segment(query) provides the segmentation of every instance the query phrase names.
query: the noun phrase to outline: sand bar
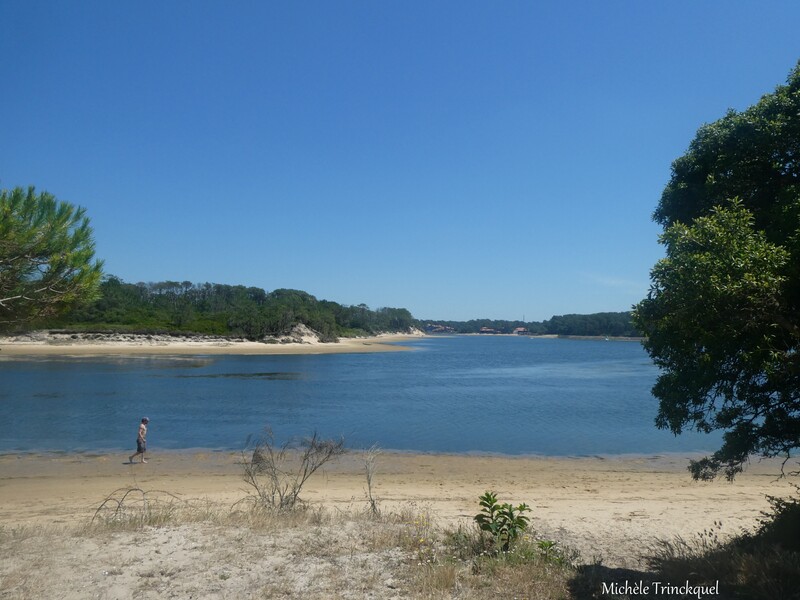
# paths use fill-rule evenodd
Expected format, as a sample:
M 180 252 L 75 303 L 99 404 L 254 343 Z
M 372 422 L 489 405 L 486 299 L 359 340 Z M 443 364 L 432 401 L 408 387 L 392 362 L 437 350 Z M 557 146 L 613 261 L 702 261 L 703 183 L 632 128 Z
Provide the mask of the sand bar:
M 760 511 L 769 507 L 764 495 L 787 496 L 793 491 L 785 480 L 779 480 L 780 462 L 772 461 L 754 463 L 734 482 L 693 482 L 686 469 L 688 458 L 680 455 L 658 456 L 576 458 L 523 457 L 388 453 L 379 455 L 375 478 L 375 491 L 385 511 L 413 504 L 445 524 L 468 523 L 477 511 L 477 496 L 487 490 L 495 490 L 502 501 L 525 502 L 533 507 L 533 525 L 539 534 L 577 548 L 586 559 L 602 556 L 606 564 L 630 565 L 636 552 L 649 541 L 680 535 L 688 538 L 722 520 L 722 534 L 731 535 L 756 524 Z M 130 487 L 167 491 L 189 500 L 201 499 L 229 506 L 245 496 L 240 453 L 197 450 L 150 453 L 147 464 L 126 465 L 127 454 L 0 454 L 0 526 L 40 523 L 76 524 L 90 519 L 103 500 L 116 489 Z M 342 510 L 357 510 L 366 506 L 363 453 L 353 451 L 309 480 L 302 497 L 308 502 Z
M 418 339 L 423 336 L 416 334 L 384 334 L 365 338 L 343 338 L 337 343 L 264 343 L 241 340 L 177 338 L 165 340 L 163 336 L 119 336 L 123 339 L 112 341 L 71 340 L 51 337 L 41 339 L 27 340 L 16 338 L 0 338 L 0 357 L 26 357 L 164 355 L 298 355 L 391 352 L 409 350 L 401 343 Z

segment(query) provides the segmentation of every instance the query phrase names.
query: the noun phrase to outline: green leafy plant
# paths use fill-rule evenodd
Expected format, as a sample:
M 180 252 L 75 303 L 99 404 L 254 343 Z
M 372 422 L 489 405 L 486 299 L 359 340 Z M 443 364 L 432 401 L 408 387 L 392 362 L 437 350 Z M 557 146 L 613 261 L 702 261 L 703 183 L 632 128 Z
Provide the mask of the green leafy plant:
M 499 503 L 495 492 L 488 491 L 478 498 L 482 511 L 473 518 L 481 530 L 489 532 L 493 536 L 496 546 L 504 552 L 508 551 L 510 546 L 528 527 L 529 519 L 524 513 L 530 511 L 530 507 L 524 503 L 514 506 L 508 503 Z
M 551 540 L 540 540 L 537 542 L 537 546 L 546 560 L 550 560 L 552 556 L 556 553 L 556 542 Z

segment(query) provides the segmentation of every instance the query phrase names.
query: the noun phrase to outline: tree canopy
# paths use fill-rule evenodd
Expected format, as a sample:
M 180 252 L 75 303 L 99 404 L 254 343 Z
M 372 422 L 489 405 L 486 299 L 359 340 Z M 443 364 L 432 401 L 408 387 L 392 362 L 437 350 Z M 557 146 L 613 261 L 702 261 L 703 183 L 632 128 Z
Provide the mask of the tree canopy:
M 431 320 L 420 321 L 420 328 L 435 331 L 437 327 L 448 332 L 463 334 L 481 333 L 481 330 L 489 330 L 503 334 L 510 334 L 520 327 L 534 335 L 547 334 L 569 336 L 601 336 L 636 337 L 640 335 L 632 323 L 630 312 L 603 312 L 605 313 L 553 315 L 551 319 L 540 322 L 534 321 L 530 322 L 486 319 L 476 319 L 468 321 L 453 321 Z
M 53 320 L 47 325 L 83 331 L 120 331 L 142 333 L 165 332 L 180 334 L 206 334 L 244 337 L 253 340 L 286 335 L 296 324 L 303 324 L 318 332 L 323 341 L 335 341 L 341 336 L 355 336 L 390 331 L 409 331 L 416 323 L 408 310 L 400 308 L 380 308 L 372 311 L 366 305 L 348 306 L 325 300 L 319 300 L 307 292 L 289 289 L 279 289 L 268 292 L 260 288 L 207 283 L 197 284 L 187 281 L 167 281 L 152 283 L 127 283 L 114 276 L 108 276 L 101 282 L 99 298 L 58 320 Z
M 709 479 L 722 471 L 732 480 L 751 455 L 791 457 L 800 446 L 800 223 L 800 62 L 786 83 L 743 112 L 729 111 L 723 118 L 700 128 L 686 153 L 672 164 L 672 174 L 653 217 L 665 228 L 661 240 L 667 255 L 653 267 L 649 295 L 634 308 L 634 323 L 648 336 L 644 346 L 662 371 L 652 391 L 660 403 L 656 424 L 677 434 L 686 428 L 724 431 L 721 449 L 689 466 L 695 478 Z
M 0 190 L 0 329 L 59 315 L 82 303 L 94 298 L 101 275 L 102 264 L 94 260 L 94 244 L 91 227 L 83 209 L 58 200 L 48 192 L 37 194 L 33 187 L 25 189 Z

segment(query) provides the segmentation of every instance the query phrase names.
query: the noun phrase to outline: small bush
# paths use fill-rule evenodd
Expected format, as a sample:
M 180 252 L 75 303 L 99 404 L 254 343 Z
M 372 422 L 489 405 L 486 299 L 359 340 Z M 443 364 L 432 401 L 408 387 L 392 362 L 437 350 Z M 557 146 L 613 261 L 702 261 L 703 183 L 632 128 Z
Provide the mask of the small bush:
M 489 532 L 493 537 L 498 548 L 504 552 L 508 551 L 510 546 L 525 530 L 529 523 L 529 518 L 523 514 L 531 510 L 524 502 L 515 507 L 507 503 L 500 504 L 494 492 L 488 491 L 483 495 L 479 497 L 479 503 L 482 508 L 480 513 L 473 518 L 481 530 Z
M 381 453 L 380 447 L 376 444 L 367 449 L 364 454 L 364 460 L 365 474 L 367 486 L 366 492 L 370 514 L 375 517 L 380 517 L 379 501 L 374 492 L 373 487 L 373 482 L 376 469 L 376 462 Z
M 800 552 L 800 496 L 786 499 L 770 496 L 766 497 L 771 506 L 771 510 L 762 514 L 759 527 L 752 539 L 761 543 L 773 545 L 785 551 Z M 795 486 L 796 490 L 800 493 L 800 487 Z

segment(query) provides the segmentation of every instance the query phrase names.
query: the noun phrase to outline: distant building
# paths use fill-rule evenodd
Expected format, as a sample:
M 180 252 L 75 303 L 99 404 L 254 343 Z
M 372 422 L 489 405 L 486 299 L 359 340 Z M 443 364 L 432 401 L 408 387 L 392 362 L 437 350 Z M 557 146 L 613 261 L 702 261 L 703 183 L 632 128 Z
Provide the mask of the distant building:
M 487 327 L 481 327 L 478 333 L 483 334 L 495 334 L 499 332 L 495 329 Z
M 530 333 L 528 329 L 524 327 L 518 327 L 513 330 L 513 334 L 518 335 L 529 335 Z

